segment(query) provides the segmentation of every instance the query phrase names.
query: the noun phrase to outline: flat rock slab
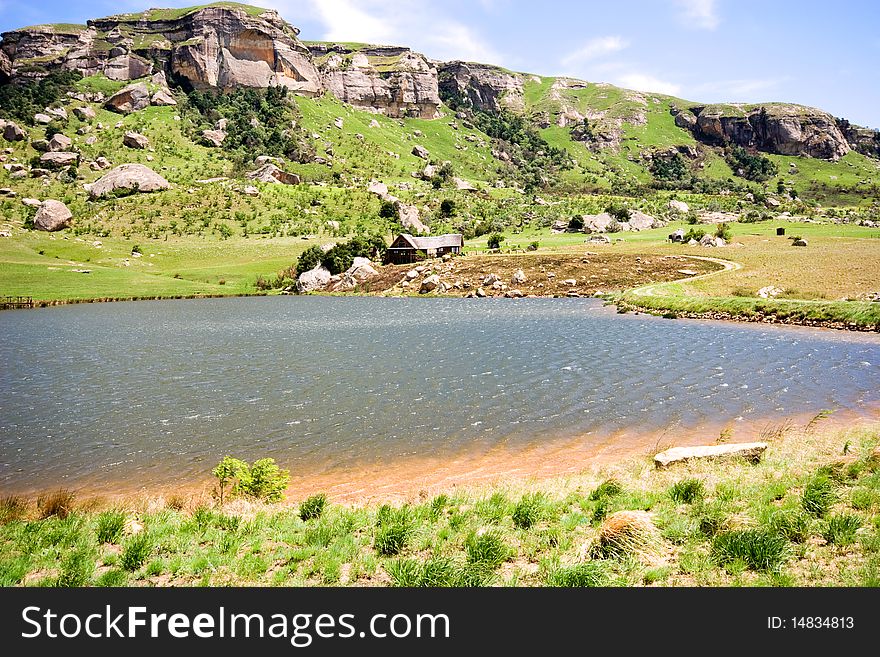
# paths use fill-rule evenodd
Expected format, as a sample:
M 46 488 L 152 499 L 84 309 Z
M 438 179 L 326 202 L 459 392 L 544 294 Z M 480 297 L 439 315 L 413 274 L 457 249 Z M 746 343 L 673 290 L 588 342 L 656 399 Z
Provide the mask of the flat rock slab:
M 743 458 L 755 462 L 759 461 L 768 444 L 763 442 L 745 443 L 687 447 L 674 447 L 656 455 L 654 459 L 656 467 L 663 467 L 696 459 Z

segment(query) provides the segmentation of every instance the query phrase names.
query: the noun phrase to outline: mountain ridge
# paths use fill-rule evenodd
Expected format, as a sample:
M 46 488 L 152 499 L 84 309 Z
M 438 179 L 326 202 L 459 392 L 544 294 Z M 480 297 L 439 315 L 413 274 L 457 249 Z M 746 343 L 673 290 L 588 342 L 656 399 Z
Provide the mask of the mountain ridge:
M 0 81 L 36 79 L 57 68 L 78 70 L 84 75 L 102 74 L 113 80 L 138 80 L 161 70 L 184 85 L 206 89 L 233 89 L 240 86 L 262 88 L 281 85 L 307 97 L 328 93 L 357 108 L 394 117 L 439 118 L 444 103 L 455 108 L 489 112 L 510 111 L 526 115 L 542 129 L 554 126 L 581 130 L 571 137 L 597 150 L 619 150 L 625 127 L 644 125 L 649 119 L 644 109 L 648 103 L 667 103 L 677 127 L 708 145 L 731 144 L 763 152 L 837 160 L 851 150 L 880 158 L 880 134 L 818 109 L 793 103 L 701 103 L 655 93 L 637 91 L 560 76 L 544 76 L 510 71 L 500 66 L 464 61 L 441 62 L 402 46 L 300 41 L 300 30 L 274 11 L 228 1 L 177 9 L 154 9 L 93 19 L 82 25 L 40 25 L 4 32 L 0 44 Z M 542 87 L 541 95 L 531 102 L 526 87 Z M 610 94 L 620 100 L 605 103 Z

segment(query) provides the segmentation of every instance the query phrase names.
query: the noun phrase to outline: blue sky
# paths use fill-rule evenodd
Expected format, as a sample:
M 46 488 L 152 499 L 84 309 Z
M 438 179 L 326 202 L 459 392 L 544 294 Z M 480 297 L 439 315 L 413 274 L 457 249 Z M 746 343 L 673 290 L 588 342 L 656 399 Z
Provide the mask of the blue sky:
M 880 3 L 870 0 L 844 0 L 833 3 L 791 0 L 617 0 L 570 2 L 499 0 L 264 0 L 250 3 L 279 10 L 288 21 L 300 28 L 304 39 L 341 40 L 406 45 L 437 59 L 464 59 L 502 65 L 511 69 L 545 75 L 564 74 L 643 90 L 662 92 L 701 102 L 739 101 L 743 102 L 786 101 L 815 106 L 869 127 L 880 128 Z M 191 6 L 199 0 L 127 0 L 83 2 L 55 0 L 0 0 L 0 31 L 43 22 L 83 22 L 87 19 L 152 6 Z

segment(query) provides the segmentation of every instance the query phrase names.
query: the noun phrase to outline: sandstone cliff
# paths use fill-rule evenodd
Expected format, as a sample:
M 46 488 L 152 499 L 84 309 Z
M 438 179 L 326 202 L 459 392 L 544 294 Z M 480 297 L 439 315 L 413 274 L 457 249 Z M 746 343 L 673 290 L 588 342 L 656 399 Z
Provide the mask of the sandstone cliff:
M 324 88 L 342 101 L 358 108 L 381 113 L 395 118 L 412 117 L 429 119 L 438 117 L 441 102 L 438 89 L 437 69 L 425 57 L 406 48 L 386 46 L 366 46 L 357 48 L 340 44 L 313 44 L 309 48 L 320 71 Z
M 496 112 L 503 109 L 521 112 L 525 109 L 522 75 L 510 73 L 498 67 L 487 65 L 455 61 L 439 65 L 440 92 L 444 100 L 467 104 L 479 111 Z
M 832 160 L 838 159 L 851 150 L 849 143 L 832 116 L 818 109 L 789 104 L 768 104 L 759 106 L 745 105 L 712 105 L 681 110 L 676 117 L 676 124 L 691 130 L 699 140 L 713 144 L 731 144 L 781 155 L 799 155 Z
M 5 33 L 0 47 L 9 63 L 10 75 L 19 77 L 38 76 L 54 68 L 77 70 L 86 76 L 101 73 L 114 80 L 132 80 L 152 74 L 157 67 L 199 88 L 265 87 L 281 84 L 301 93 L 316 94 L 321 90 L 320 78 L 307 50 L 297 38 L 298 32 L 275 12 L 222 4 L 191 10 L 150 10 L 137 14 L 120 15 L 91 21 L 85 26 L 37 26 Z

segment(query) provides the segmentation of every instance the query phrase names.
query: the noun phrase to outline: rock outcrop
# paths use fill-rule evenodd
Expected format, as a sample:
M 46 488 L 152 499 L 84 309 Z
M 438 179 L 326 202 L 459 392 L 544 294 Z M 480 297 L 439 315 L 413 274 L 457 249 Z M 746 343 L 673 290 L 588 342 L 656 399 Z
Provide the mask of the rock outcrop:
M 847 139 L 832 116 L 818 109 L 788 104 L 770 104 L 761 106 L 747 105 L 712 105 L 677 111 L 676 124 L 690 129 L 699 140 L 711 144 L 730 144 L 781 155 L 805 156 L 830 160 L 839 159 L 851 149 Z M 680 118 L 688 113 L 696 120 Z
M 317 267 L 300 275 L 297 281 L 297 292 L 301 294 L 322 290 L 329 284 L 332 276 L 331 272 L 322 265 L 318 265 Z
M 51 232 L 59 231 L 68 226 L 73 216 L 71 212 L 64 203 L 56 200 L 48 200 L 41 203 L 34 218 L 34 226 L 39 230 Z
M 458 105 L 464 105 L 480 111 L 495 112 L 505 109 L 521 112 L 525 108 L 522 76 L 508 72 L 498 67 L 487 65 L 454 61 L 439 65 L 439 87 L 441 96 L 445 101 Z
M 0 49 L 3 53 L 0 66 L 8 77 L 40 77 L 50 70 L 60 68 L 77 70 L 87 76 L 101 73 L 114 80 L 133 80 L 153 74 L 156 69 L 176 75 L 198 88 L 216 87 L 230 89 L 241 86 L 262 88 L 279 85 L 308 95 L 320 92 L 320 78 L 306 48 L 298 39 L 298 30 L 287 23 L 274 11 L 257 12 L 248 8 L 227 5 L 199 7 L 187 12 L 171 14 L 166 10 L 150 10 L 89 21 L 86 25 L 42 25 L 4 33 Z
M 875 130 L 855 125 L 844 119 L 837 119 L 837 126 L 844 136 L 852 149 L 864 155 L 877 158 L 880 158 L 880 130 Z
M 171 186 L 164 178 L 144 165 L 136 164 L 124 164 L 113 169 L 97 181 L 84 187 L 92 199 L 100 198 L 110 194 L 119 192 L 142 193 L 159 191 L 167 189 Z
M 256 170 L 247 174 L 249 179 L 267 183 L 280 183 L 290 185 L 298 185 L 302 181 L 298 175 L 285 172 L 273 164 L 269 163 L 264 165 Z
M 337 98 L 358 108 L 381 113 L 394 118 L 411 117 L 429 119 L 438 117 L 441 102 L 439 93 L 437 69 L 422 55 L 407 48 L 384 46 L 370 46 L 358 49 L 339 44 L 320 44 L 310 46 L 311 53 L 320 70 L 323 86 Z

